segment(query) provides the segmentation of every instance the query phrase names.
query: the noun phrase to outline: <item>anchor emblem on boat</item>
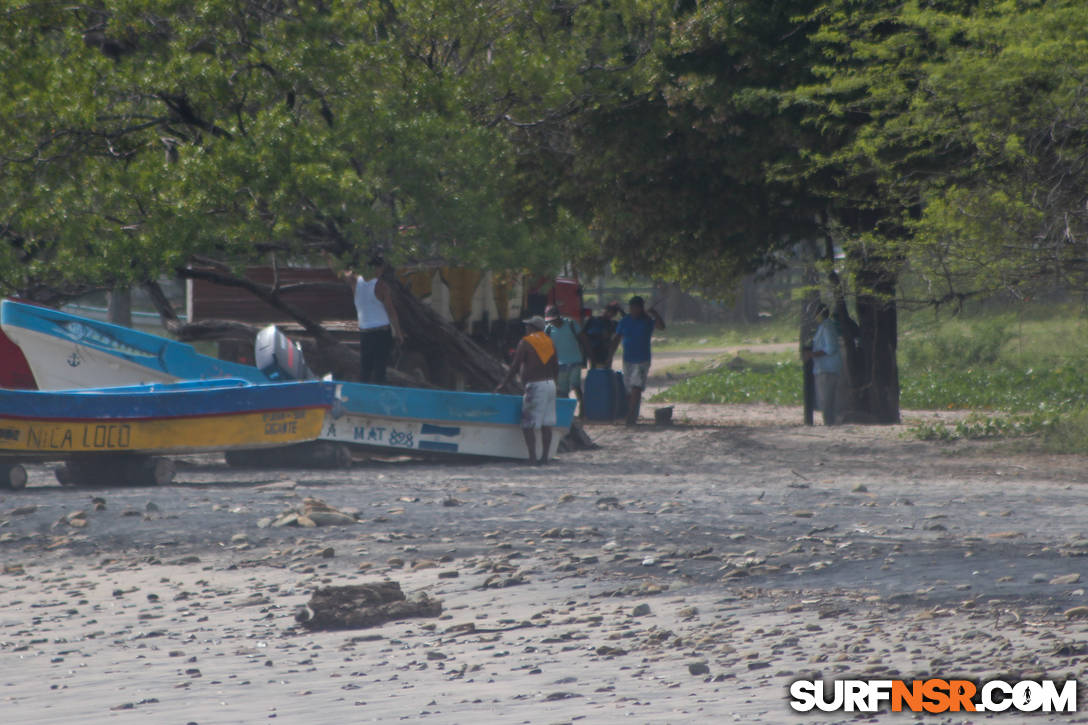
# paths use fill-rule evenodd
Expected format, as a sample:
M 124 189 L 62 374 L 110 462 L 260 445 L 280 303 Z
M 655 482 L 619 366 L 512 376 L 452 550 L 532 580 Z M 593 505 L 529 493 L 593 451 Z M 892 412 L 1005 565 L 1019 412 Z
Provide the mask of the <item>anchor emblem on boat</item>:
M 74 351 L 67 359 L 67 364 L 71 367 L 78 367 L 82 363 L 82 359 L 78 352 L 79 351 Z

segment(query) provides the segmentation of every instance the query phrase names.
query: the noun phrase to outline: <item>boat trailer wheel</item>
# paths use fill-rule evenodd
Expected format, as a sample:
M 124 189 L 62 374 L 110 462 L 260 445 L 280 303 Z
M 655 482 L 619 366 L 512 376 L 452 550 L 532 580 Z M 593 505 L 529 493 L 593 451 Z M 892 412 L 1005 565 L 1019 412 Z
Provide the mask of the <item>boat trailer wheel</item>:
M 25 488 L 27 481 L 27 473 L 24 467 L 20 464 L 0 464 L 0 486 L 6 487 L 16 491 Z
M 176 470 L 174 460 L 155 456 L 128 455 L 112 457 L 73 458 L 56 467 L 54 473 L 59 483 L 64 486 L 74 486 L 97 487 L 125 485 L 166 485 L 173 480 Z

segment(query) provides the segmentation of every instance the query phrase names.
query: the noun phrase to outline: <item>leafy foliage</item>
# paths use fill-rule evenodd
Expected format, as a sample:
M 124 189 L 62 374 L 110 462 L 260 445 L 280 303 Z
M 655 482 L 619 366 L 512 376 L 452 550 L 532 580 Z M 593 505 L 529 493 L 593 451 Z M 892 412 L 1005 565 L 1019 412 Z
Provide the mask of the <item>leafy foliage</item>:
M 977 2 L 970 0 L 859 3 L 843 0 L 824 3 L 810 18 L 820 26 L 811 39 L 823 49 L 828 61 L 812 69 L 820 81 L 794 89 L 792 100 L 809 110 L 806 121 L 843 142 L 813 156 L 800 173 L 834 172 L 843 178 L 842 193 L 852 203 L 882 207 L 885 227 L 867 241 L 890 259 L 901 259 L 925 281 L 918 302 L 942 304 L 1007 290 L 1022 296 L 1052 285 L 1082 286 L 1088 269 L 1079 248 L 1088 236 L 1085 102 L 1088 97 L 1088 57 L 1083 34 L 1071 30 L 1088 24 L 1088 7 L 1075 0 L 1035 0 L 1027 2 Z
M 393 251 L 399 260 L 438 258 L 493 267 L 551 267 L 585 238 L 583 228 L 561 209 L 548 216 L 512 201 L 507 193 L 518 158 L 507 129 L 514 114 L 540 114 L 584 93 L 581 66 L 610 62 L 629 37 L 612 21 L 624 12 L 642 12 L 635 1 L 606 12 L 591 6 L 563 8 L 541 3 L 400 0 L 376 3 L 260 0 L 129 0 L 100 5 L 34 3 L 0 8 L 0 173 L 0 285 L 9 291 L 44 284 L 139 282 L 203 256 L 242 262 L 273 251 L 288 259 L 324 248 L 347 256 L 377 245 Z

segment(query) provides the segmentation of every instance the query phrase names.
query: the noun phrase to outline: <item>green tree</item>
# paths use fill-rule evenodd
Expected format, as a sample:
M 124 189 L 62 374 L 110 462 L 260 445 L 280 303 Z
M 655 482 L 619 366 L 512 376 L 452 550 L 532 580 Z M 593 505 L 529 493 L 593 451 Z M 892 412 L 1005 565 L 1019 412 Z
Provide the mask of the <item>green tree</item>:
M 851 357 L 859 405 L 877 421 L 898 421 L 898 379 L 895 362 L 897 261 L 863 243 L 845 245 L 896 223 L 899 216 L 865 174 L 848 175 L 824 160 L 848 141 L 853 125 L 832 132 L 811 121 L 813 110 L 795 98 L 795 90 L 819 83 L 824 48 L 813 40 L 822 27 L 818 0 L 732 0 L 678 3 L 665 14 L 654 57 L 611 82 L 601 102 L 551 127 L 532 129 L 521 142 L 536 146 L 532 166 L 522 166 L 526 185 L 585 220 L 599 246 L 587 261 L 725 293 L 744 272 L 771 269 L 803 247 L 830 259 L 836 243 L 847 247 L 860 324 L 860 355 Z M 553 143 L 561 126 L 564 145 Z
M 837 168 L 847 177 L 870 179 L 905 234 L 879 234 L 869 241 L 904 260 L 922 282 L 917 301 L 939 305 L 1006 291 L 1022 296 L 1047 287 L 1083 288 L 1086 259 L 1079 248 L 1088 233 L 1085 99 L 1088 88 L 1087 41 L 1077 29 L 1088 26 L 1088 6 L 1068 0 L 1041 0 L 1032 2 L 890 2 L 877 12 L 846 1 L 824 5 L 820 32 L 813 37 L 831 61 L 815 70 L 821 81 L 798 90 L 798 98 L 810 108 L 812 121 L 825 129 L 852 128 L 843 146 L 814 160 L 817 164 Z
M 442 1 L 328 2 L 131 0 L 91 6 L 49 2 L 5 6 L 0 12 L 0 57 L 6 69 L 0 83 L 0 232 L 5 242 L 0 259 L 0 283 L 8 292 L 141 282 L 206 258 L 237 264 L 276 253 L 289 260 L 323 249 L 349 256 L 371 246 L 384 246 L 399 260 L 439 259 L 497 267 L 554 267 L 562 259 L 563 246 L 580 242 L 578 225 L 559 213 L 546 221 L 505 202 L 515 158 L 502 126 L 510 113 L 549 104 L 549 93 L 576 60 L 550 57 L 548 46 L 555 37 L 575 40 L 562 15 L 544 3 Z

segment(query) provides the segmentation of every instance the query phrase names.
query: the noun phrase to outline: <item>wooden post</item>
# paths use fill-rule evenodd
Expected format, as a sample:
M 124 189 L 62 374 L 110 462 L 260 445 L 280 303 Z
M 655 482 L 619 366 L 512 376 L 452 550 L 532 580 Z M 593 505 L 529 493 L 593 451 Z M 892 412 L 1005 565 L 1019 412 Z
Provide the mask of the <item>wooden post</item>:
M 108 294 L 108 303 L 107 318 L 110 323 L 127 327 L 132 327 L 131 291 L 129 287 L 115 287 Z
M 803 360 L 803 390 L 804 412 L 804 424 L 810 426 L 814 425 L 814 412 L 816 403 L 815 398 L 815 386 L 814 361 L 810 359 L 808 360 Z M 802 352 L 812 350 L 812 345 L 802 345 Z

